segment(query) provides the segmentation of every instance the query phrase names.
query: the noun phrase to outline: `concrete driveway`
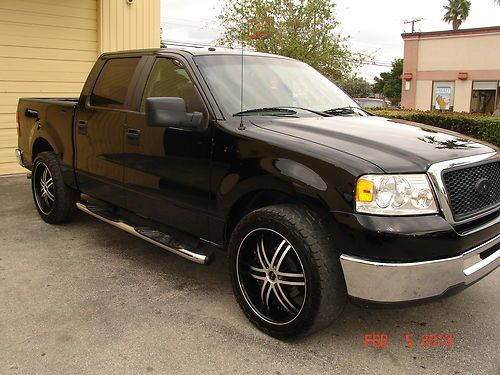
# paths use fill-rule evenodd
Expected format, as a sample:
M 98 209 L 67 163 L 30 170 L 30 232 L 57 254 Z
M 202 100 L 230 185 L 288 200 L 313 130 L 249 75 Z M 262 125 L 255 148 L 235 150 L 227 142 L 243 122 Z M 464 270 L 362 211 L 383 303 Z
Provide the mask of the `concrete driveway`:
M 499 296 L 500 274 L 498 270 L 458 295 L 419 306 L 395 309 L 364 309 L 349 304 L 340 320 L 330 328 L 307 338 L 292 342 L 280 342 L 259 332 L 246 320 L 233 298 L 222 253 L 214 265 L 203 267 L 189 262 L 81 213 L 74 222 L 59 227 L 43 223 L 34 209 L 28 180 L 24 176 L 0 177 L 0 350 L 0 374 L 222 374 L 226 373 L 275 375 L 282 374 L 500 374 L 500 300 Z M 453 347 L 421 347 L 421 339 L 423 334 L 452 334 Z M 387 334 L 389 339 L 388 347 L 365 347 L 365 334 Z M 413 333 L 414 347 L 405 347 L 405 336 Z

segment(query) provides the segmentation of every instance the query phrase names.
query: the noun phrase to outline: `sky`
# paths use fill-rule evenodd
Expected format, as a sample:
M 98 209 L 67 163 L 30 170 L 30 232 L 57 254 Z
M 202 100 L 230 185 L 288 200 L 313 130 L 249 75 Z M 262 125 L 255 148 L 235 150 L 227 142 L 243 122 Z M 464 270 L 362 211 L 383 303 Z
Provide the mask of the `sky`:
M 373 78 L 382 72 L 390 70 L 390 64 L 393 59 L 403 57 L 403 44 L 401 33 L 411 31 L 411 25 L 405 25 L 402 21 L 413 18 L 423 18 L 423 20 L 415 25 L 416 31 L 430 31 L 451 29 L 451 25 L 447 24 L 442 20 L 444 12 L 443 6 L 447 4 L 448 0 L 421 0 L 417 1 L 403 0 L 336 0 L 334 12 L 340 24 L 335 32 L 348 39 L 348 44 L 351 49 L 371 55 L 377 65 L 364 65 L 358 70 L 358 74 L 373 83 Z M 216 19 L 225 0 L 161 0 L 161 24 L 163 32 L 162 38 L 168 41 L 211 44 L 218 38 L 221 28 Z M 494 0 L 472 0 L 470 15 L 460 28 L 469 28 L 493 26 L 500 26 L 500 6 L 494 4 Z

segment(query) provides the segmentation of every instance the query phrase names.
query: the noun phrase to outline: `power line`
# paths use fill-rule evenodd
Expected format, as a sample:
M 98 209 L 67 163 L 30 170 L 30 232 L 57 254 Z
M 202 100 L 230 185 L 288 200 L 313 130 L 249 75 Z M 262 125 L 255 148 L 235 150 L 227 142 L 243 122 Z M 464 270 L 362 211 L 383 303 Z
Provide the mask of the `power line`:
M 178 47 L 205 48 L 214 47 L 234 49 L 229 47 L 223 46 L 217 46 L 215 43 L 203 42 L 187 41 L 171 40 L 165 39 L 161 41 L 167 45 Z M 342 58 L 335 56 L 331 59 L 336 60 L 349 61 L 357 63 L 361 65 L 368 66 L 368 65 L 372 66 L 385 67 L 392 67 L 392 63 L 384 61 L 370 60 L 367 59 L 363 60 L 352 59 L 346 58 Z M 245 48 L 248 50 L 254 50 L 249 48 Z
M 415 24 L 422 21 L 424 19 L 420 17 L 417 18 L 413 18 L 408 20 L 403 20 L 403 23 L 406 24 L 411 24 L 411 33 L 414 33 L 415 31 Z

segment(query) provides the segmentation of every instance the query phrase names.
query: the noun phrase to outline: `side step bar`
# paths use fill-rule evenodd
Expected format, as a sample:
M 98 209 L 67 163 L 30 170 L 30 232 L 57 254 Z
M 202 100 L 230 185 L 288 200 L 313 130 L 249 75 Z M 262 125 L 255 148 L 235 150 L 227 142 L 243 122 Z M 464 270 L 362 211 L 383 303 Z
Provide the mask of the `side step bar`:
M 188 250 L 178 241 L 170 235 L 151 228 L 143 227 L 136 227 L 129 224 L 122 218 L 100 207 L 82 202 L 76 202 L 77 208 L 86 213 L 105 222 L 125 231 L 170 252 L 196 263 L 205 265 L 211 262 L 213 258 L 213 254 L 204 254 Z

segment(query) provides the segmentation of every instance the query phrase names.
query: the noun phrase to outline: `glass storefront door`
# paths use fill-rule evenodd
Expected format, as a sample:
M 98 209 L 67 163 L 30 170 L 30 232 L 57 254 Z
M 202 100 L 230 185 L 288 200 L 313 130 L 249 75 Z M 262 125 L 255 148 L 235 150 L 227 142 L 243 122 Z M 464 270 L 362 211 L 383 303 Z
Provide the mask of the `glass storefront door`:
M 476 113 L 492 114 L 495 110 L 497 101 L 498 81 L 474 81 L 473 83 L 471 105 L 471 112 Z

